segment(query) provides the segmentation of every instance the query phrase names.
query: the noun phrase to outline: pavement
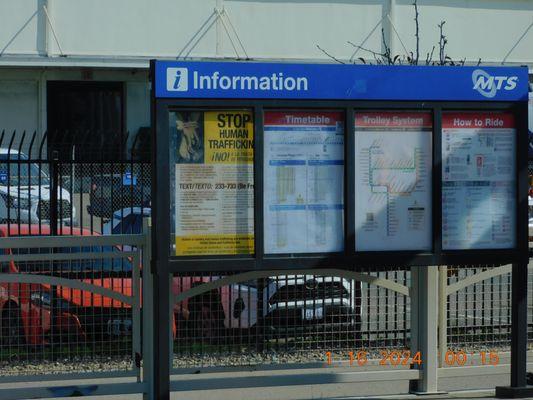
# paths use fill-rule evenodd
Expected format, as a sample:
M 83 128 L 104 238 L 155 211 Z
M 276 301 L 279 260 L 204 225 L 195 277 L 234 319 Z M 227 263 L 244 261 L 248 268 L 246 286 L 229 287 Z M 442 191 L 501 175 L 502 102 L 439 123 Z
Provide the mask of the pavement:
M 240 372 L 228 372 L 216 375 L 223 379 L 217 382 L 224 384 L 227 388 L 221 390 L 210 374 L 177 375 L 172 377 L 172 388 L 177 391 L 171 393 L 170 399 L 175 400 L 276 400 L 282 399 L 291 400 L 325 399 L 331 400 L 370 399 L 490 399 L 495 398 L 495 386 L 508 386 L 510 379 L 509 369 L 505 367 L 491 373 L 448 377 L 443 375 L 439 379 L 439 389 L 445 393 L 419 396 L 409 394 L 409 381 L 405 379 L 397 380 L 368 381 L 364 379 L 340 382 L 333 379 L 321 384 L 311 379 L 309 384 L 298 383 L 299 375 L 291 375 L 289 370 L 285 375 L 284 386 L 274 385 L 263 387 L 254 387 L 263 383 L 268 384 L 268 379 L 264 382 L 261 376 L 268 377 L 268 371 L 254 373 L 256 380 L 248 387 L 232 386 L 230 380 L 239 378 Z M 133 393 L 141 390 L 135 377 L 118 377 L 101 379 L 41 381 L 6 383 L 0 383 L 0 400 L 20 399 L 26 394 L 34 398 L 37 394 L 42 397 L 51 395 L 60 396 L 86 395 L 83 399 L 102 400 L 142 400 L 142 394 Z M 117 393 L 113 395 L 91 396 L 96 390 L 105 393 Z M 533 371 L 533 363 L 529 362 L 528 369 Z M 56 399 L 65 399 L 68 397 L 52 397 Z M 129 394 L 118 393 L 134 392 Z M 11 393 L 9 389 L 15 389 Z
M 327 400 L 383 400 L 387 399 L 408 400 L 415 399 L 419 400 L 434 399 L 495 399 L 495 394 L 494 390 L 473 390 L 469 391 L 456 391 L 443 394 L 418 396 L 414 395 L 400 395 L 378 396 L 350 397 L 310 397 L 307 399 L 314 400 L 320 399 Z M 142 395 L 116 395 L 114 396 L 96 396 L 84 397 L 84 399 L 91 400 L 142 400 Z M 188 398 L 173 392 L 170 398 L 173 400 L 183 399 Z M 67 398 L 57 398 L 43 399 L 46 400 L 50 400 L 71 399 L 72 397 Z M 210 400 L 212 398 L 221 398 L 217 396 L 218 397 L 202 397 L 202 399 Z M 245 397 L 238 397 L 234 399 L 248 399 Z M 231 397 L 226 397 L 227 399 L 231 399 Z

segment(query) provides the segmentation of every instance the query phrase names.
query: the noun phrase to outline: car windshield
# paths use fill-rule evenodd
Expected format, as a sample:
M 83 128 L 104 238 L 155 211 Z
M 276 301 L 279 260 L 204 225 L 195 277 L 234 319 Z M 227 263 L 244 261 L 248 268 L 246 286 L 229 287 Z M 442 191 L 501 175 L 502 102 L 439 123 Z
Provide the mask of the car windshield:
M 13 186 L 24 185 L 45 185 L 49 184 L 49 180 L 46 174 L 34 163 L 23 161 L 28 161 L 28 157 L 22 154 L 13 153 L 9 155 L 9 160 L 20 160 L 20 162 L 2 162 L 8 160 L 8 154 L 0 154 L 0 185 L 8 185 Z
M 44 273 L 51 272 L 59 273 L 82 272 L 132 272 L 132 263 L 126 258 L 111 258 L 89 259 L 86 258 L 77 260 L 33 261 L 14 262 L 20 272 Z M 107 253 L 120 252 L 120 249 L 112 246 L 85 246 L 81 247 L 64 247 L 52 249 L 53 248 L 31 248 L 11 249 L 12 254 L 17 255 L 22 254 L 83 253 Z

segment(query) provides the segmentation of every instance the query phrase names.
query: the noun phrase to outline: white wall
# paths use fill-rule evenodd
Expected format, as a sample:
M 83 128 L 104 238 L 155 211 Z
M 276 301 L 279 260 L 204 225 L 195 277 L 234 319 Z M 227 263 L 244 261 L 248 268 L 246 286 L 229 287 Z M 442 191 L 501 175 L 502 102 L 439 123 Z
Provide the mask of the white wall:
M 42 10 L 44 4 L 48 8 L 51 22 L 62 50 L 68 56 L 96 56 L 118 59 L 123 58 L 148 57 L 236 57 L 223 23 L 214 21 L 214 8 L 225 9 L 229 18 L 226 24 L 235 45 L 240 46 L 230 24 L 230 20 L 250 57 L 268 59 L 305 59 L 314 60 L 327 58 L 315 47 L 320 45 L 336 56 L 347 59 L 354 53 L 347 40 L 361 44 L 376 25 L 378 25 L 364 45 L 373 51 L 381 51 L 381 27 L 398 53 L 403 52 L 402 41 L 409 50 L 414 50 L 414 29 L 412 0 L 121 0 L 0 0 L 0 51 L 5 48 L 4 55 L 17 54 L 34 55 L 38 53 L 56 56 L 61 52 Z M 468 61 L 501 62 L 512 49 L 507 61 L 533 64 L 533 0 L 419 0 L 421 51 L 424 56 L 438 40 L 437 23 L 446 19 L 445 31 L 449 41 L 449 55 L 458 59 L 466 57 Z M 386 16 L 391 13 L 399 38 L 394 33 Z M 244 58 L 244 52 L 238 48 L 238 55 Z M 0 57 L 0 66 L 5 58 Z
M 41 9 L 45 1 L 39 0 L 0 0 L 0 54 L 39 54 L 45 52 L 45 28 L 44 15 Z
M 508 54 L 507 61 L 517 63 L 533 62 L 533 1 L 523 0 L 507 0 L 503 1 L 489 0 L 419 0 L 421 51 L 424 57 L 439 40 L 439 31 L 437 26 L 441 21 L 445 21 L 444 32 L 448 39 L 447 52 L 452 58 L 476 61 L 481 58 L 482 62 L 492 62 L 500 64 Z M 412 0 L 397 0 L 396 17 L 397 21 L 408 21 L 415 17 L 412 5 Z M 399 33 L 408 48 L 414 48 L 414 25 L 398 24 Z M 526 35 L 519 42 L 520 37 L 527 31 Z M 508 55 L 515 45 L 514 50 Z
M 4 81 L 0 81 L 0 133 L 3 129 L 10 136 L 14 130 L 21 131 L 25 130 L 30 133 L 38 130 L 39 121 L 38 112 L 38 82 L 33 80 L 24 80 L 20 80 Z M 6 138 L 1 146 L 5 146 Z
M 213 12 L 216 4 L 215 0 L 158 0 L 154 1 L 126 0 L 49 0 L 50 10 L 54 17 L 55 30 L 64 53 L 78 55 L 137 56 L 152 56 L 175 57 L 199 28 Z M 215 49 L 215 29 L 210 29 L 193 51 L 195 56 L 213 56 Z M 52 52 L 58 54 L 57 45 Z

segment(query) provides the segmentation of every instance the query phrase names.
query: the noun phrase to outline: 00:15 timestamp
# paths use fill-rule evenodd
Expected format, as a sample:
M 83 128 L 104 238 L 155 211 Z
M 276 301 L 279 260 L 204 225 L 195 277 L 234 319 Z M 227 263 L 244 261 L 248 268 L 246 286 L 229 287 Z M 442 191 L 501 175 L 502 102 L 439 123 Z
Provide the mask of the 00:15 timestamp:
M 472 365 L 474 364 L 474 360 L 478 355 L 481 365 L 489 365 L 496 366 L 499 364 L 500 360 L 499 356 L 497 352 L 489 351 L 480 351 L 476 353 L 467 353 L 462 350 L 456 351 L 448 350 L 444 355 L 444 363 L 448 366 L 463 366 L 467 364 Z

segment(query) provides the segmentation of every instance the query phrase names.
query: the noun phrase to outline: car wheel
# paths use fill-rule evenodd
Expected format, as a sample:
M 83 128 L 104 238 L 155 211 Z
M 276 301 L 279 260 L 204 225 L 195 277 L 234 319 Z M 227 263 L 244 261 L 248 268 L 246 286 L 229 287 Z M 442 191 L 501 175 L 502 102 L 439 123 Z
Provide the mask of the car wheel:
M 11 306 L 7 306 L 2 313 L 2 336 L 1 341 L 2 345 L 10 347 L 23 345 L 25 343 L 24 330 L 22 326 L 22 320 L 20 317 L 20 313 L 18 308 Z

